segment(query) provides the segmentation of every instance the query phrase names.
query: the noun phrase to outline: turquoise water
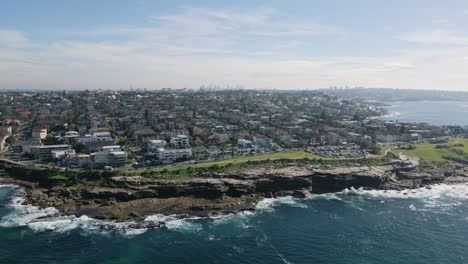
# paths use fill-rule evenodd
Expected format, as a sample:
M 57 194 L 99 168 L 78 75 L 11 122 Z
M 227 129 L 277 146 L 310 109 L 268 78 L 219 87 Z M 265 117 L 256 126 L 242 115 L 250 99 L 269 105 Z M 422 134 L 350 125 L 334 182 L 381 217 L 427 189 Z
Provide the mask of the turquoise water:
M 436 125 L 468 125 L 468 102 L 464 101 L 400 101 L 398 102 L 386 103 L 391 105 L 387 108 L 392 114 L 381 118 L 387 120 L 397 120 L 401 122 L 424 122 Z
M 167 227 L 150 230 L 134 230 L 129 225 L 101 222 L 86 218 L 65 218 L 55 214 L 54 209 L 40 210 L 33 207 L 21 205 L 21 190 L 8 187 L 0 188 L 0 263 L 425 263 L 468 263 L 468 185 L 440 185 L 429 189 L 399 192 L 351 190 L 338 194 L 327 194 L 304 199 L 283 198 L 266 200 L 259 205 L 256 214 L 234 215 L 216 219 L 201 219 L 179 220 L 157 216 L 148 219 L 158 219 L 167 221 Z

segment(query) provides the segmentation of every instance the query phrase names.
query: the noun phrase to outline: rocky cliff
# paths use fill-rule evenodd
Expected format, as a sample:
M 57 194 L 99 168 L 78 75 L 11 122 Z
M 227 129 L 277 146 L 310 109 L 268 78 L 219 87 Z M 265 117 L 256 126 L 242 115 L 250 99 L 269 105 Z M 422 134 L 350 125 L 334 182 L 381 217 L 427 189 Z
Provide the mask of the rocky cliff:
M 468 171 L 463 164 L 450 163 L 442 167 L 427 167 L 423 168 L 414 160 L 400 158 L 379 166 L 356 166 L 325 169 L 311 166 L 276 168 L 261 168 L 248 170 L 241 173 L 229 174 L 213 174 L 182 180 L 166 180 L 155 177 L 126 176 L 112 177 L 108 179 L 107 183 L 96 186 L 71 187 L 57 186 L 47 189 L 36 188 L 31 183 L 15 181 L 4 177 L 2 181 L 9 181 L 27 187 L 27 197 L 29 202 L 42 207 L 54 206 L 66 213 L 80 215 L 85 214 L 91 217 L 124 219 L 141 217 L 148 214 L 160 213 L 165 214 L 186 214 L 202 216 L 227 213 L 242 210 L 254 210 L 256 203 L 263 198 L 290 195 L 297 197 L 303 197 L 316 193 L 336 192 L 348 188 L 395 189 L 416 188 L 435 183 L 447 183 L 468 182 Z

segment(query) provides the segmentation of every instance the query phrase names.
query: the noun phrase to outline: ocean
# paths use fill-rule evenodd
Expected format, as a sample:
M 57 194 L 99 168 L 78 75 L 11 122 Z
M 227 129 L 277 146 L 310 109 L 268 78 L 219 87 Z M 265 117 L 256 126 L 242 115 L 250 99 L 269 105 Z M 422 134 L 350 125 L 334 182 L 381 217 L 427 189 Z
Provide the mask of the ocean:
M 158 219 L 166 221 L 166 226 L 158 229 L 133 229 L 131 223 L 118 223 L 94 220 L 86 217 L 79 218 L 62 216 L 53 208 L 41 209 L 23 204 L 22 189 L 6 185 L 0 186 L 0 263 L 360 263 L 468 263 L 468 184 L 462 185 L 436 185 L 431 188 L 403 191 L 367 191 L 359 189 L 345 190 L 341 193 L 318 195 L 303 199 L 288 197 L 264 200 L 258 205 L 256 213 L 246 213 L 215 218 L 179 219 L 157 215 L 148 217 L 147 221 Z
M 395 102 L 384 102 L 390 106 L 386 108 L 390 111 L 390 115 L 380 117 L 385 120 L 397 120 L 401 122 L 424 122 L 436 125 L 459 125 L 463 126 L 468 125 L 468 101 L 399 101 Z

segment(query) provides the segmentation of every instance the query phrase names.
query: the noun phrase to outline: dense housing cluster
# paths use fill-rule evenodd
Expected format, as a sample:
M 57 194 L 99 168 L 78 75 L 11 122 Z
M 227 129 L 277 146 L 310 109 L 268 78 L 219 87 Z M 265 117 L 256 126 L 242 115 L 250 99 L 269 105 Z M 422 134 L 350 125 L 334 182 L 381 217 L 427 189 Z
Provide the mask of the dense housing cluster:
M 0 96 L 0 149 L 11 159 L 40 166 L 91 169 L 109 167 L 146 167 L 198 162 L 264 153 L 298 150 L 306 150 L 324 157 L 341 159 L 365 157 L 378 152 L 380 145 L 415 142 L 431 138 L 465 133 L 466 129 L 462 127 L 440 127 L 427 124 L 407 124 L 380 120 L 375 118 L 386 113 L 385 109 L 379 107 L 374 103 L 342 98 L 319 91 L 275 91 L 229 90 L 216 91 L 206 90 L 178 90 L 164 89 L 156 91 L 79 91 L 47 92 L 3 92 Z

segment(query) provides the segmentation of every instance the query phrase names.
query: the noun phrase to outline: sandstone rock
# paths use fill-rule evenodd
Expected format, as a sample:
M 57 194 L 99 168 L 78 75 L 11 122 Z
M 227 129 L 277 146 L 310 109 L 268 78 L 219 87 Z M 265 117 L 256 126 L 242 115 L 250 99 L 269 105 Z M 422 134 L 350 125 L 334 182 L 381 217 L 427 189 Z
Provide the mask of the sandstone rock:
M 19 181 L 9 178 L 1 180 L 27 187 L 27 201 L 40 207 L 53 206 L 68 214 L 85 215 L 104 219 L 121 218 L 135 218 L 140 219 L 145 215 L 156 213 L 204 216 L 236 212 L 244 210 L 254 210 L 255 204 L 264 198 L 269 198 L 290 195 L 301 198 L 307 197 L 312 193 L 334 192 L 353 187 L 357 188 L 362 187 L 373 189 L 401 189 L 416 188 L 442 182 L 449 183 L 468 182 L 468 167 L 457 163 L 449 163 L 443 166 L 433 167 L 424 167 L 419 165 L 416 160 L 405 158 L 391 161 L 382 166 L 367 167 L 363 166 L 345 167 L 322 169 L 318 166 L 291 166 L 278 169 L 274 168 L 260 168 L 252 169 L 236 174 L 207 174 L 200 178 L 190 178 L 182 180 L 167 180 L 155 178 L 119 176 L 110 178 L 105 188 L 100 187 L 76 189 L 68 188 L 64 186 L 57 186 L 50 189 L 36 189 L 32 183 Z

